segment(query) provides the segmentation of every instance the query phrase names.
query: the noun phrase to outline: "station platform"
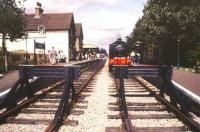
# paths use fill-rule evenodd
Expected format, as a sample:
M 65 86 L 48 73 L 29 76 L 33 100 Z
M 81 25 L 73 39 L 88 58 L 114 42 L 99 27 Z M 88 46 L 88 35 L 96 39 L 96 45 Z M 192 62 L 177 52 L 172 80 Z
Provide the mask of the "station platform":
M 3 75 L 0 79 L 0 93 L 5 91 L 11 88 L 19 78 L 19 75 L 18 70 L 13 70 L 15 71 L 11 71 L 5 74 L 3 74 Z M 82 62 L 86 61 L 88 60 L 84 60 L 82 61 L 71 61 L 68 63 L 56 63 L 55 65 L 49 64 L 37 64 L 37 66 L 61 66 L 70 64 Z
M 12 87 L 19 78 L 18 70 L 13 70 L 15 71 L 11 71 L 5 74 L 4 74 L 2 78 L 0 78 L 0 93 Z
M 173 71 L 173 80 L 187 89 L 192 92 L 196 94 L 200 97 L 200 74 L 192 73 L 185 71 L 183 71 L 175 69 Z

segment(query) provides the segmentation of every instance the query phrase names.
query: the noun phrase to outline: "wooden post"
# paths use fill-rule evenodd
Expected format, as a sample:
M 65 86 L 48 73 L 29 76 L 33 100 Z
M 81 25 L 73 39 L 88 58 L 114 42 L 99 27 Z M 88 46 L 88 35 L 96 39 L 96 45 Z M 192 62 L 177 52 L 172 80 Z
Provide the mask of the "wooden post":
M 45 62 L 45 47 L 46 49 L 45 45 L 45 41 L 44 44 L 44 64 Z
M 36 54 L 35 47 L 36 49 L 35 44 L 35 39 L 34 41 L 34 63 L 36 66 Z

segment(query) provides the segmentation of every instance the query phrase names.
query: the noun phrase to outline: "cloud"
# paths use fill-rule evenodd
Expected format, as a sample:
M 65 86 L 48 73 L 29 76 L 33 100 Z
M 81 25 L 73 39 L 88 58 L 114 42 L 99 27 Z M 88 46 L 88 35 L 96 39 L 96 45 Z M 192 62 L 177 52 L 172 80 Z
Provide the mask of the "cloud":
M 75 22 L 80 22 L 83 24 L 84 38 L 84 43 L 91 43 L 99 45 L 101 47 L 108 49 L 108 44 L 112 43 L 114 41 L 120 36 L 123 38 L 130 34 L 134 26 L 138 19 L 138 18 L 142 16 L 142 11 L 144 4 L 148 0 L 50 0 L 39 0 L 42 4 L 44 11 L 44 13 L 57 12 L 55 13 L 64 12 L 73 12 L 74 14 Z M 37 1 L 33 0 L 28 0 L 25 2 L 25 6 L 27 10 L 26 12 L 29 13 L 34 13 L 35 2 Z

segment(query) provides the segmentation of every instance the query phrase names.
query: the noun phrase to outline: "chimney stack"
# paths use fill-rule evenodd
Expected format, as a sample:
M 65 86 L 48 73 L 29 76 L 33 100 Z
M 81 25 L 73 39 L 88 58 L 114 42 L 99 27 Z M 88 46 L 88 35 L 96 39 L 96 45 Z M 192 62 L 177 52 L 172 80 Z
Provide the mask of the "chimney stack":
M 43 13 L 43 9 L 40 7 L 42 6 L 41 3 L 37 2 L 36 4 L 35 11 L 35 18 L 40 18 L 41 14 Z

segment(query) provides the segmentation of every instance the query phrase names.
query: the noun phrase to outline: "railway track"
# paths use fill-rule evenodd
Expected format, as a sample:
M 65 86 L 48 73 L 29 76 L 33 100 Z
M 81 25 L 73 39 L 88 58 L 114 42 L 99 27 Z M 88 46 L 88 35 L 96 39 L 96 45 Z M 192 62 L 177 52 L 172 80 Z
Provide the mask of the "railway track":
M 190 131 L 191 129 L 185 124 L 180 120 L 177 117 L 173 112 L 171 112 L 169 108 L 156 99 L 154 95 L 145 88 L 138 80 L 134 79 L 127 79 L 124 81 L 125 93 L 125 97 L 127 106 L 128 114 L 128 119 L 119 127 L 111 127 L 107 129 L 108 131 L 112 130 L 121 131 Z M 109 103 L 109 109 L 112 111 L 120 111 L 119 106 L 119 98 L 117 102 L 115 102 Z M 125 118 L 120 115 L 124 115 L 124 113 L 119 113 L 121 114 L 113 115 L 109 115 L 108 118 L 111 119 L 122 119 Z M 114 88 L 112 88 L 110 92 L 111 96 L 118 98 L 118 91 Z M 157 92 L 159 91 L 154 91 Z
M 120 99 L 118 98 L 119 94 L 117 86 L 119 82 L 116 83 L 114 78 L 109 74 L 105 73 L 106 69 L 104 67 L 104 71 L 100 71 L 98 75 L 95 76 L 94 80 L 90 82 L 90 83 L 83 93 L 83 103 L 77 103 L 86 108 L 76 108 L 76 110 L 81 110 L 85 111 L 79 115 L 70 115 L 69 119 L 73 120 L 77 120 L 77 125 L 73 126 L 62 126 L 59 131 L 69 131 L 73 132 L 80 131 L 78 132 L 91 131 L 104 131 L 108 132 L 135 131 L 191 131 L 188 125 L 182 122 L 167 106 L 163 105 L 160 101 L 156 99 L 154 95 L 146 89 L 146 87 L 141 84 L 139 80 L 133 79 L 124 79 L 125 89 L 125 94 L 127 106 L 128 114 L 128 120 L 121 116 L 125 116 L 119 105 Z M 158 93 L 160 91 L 154 91 Z M 127 124 L 129 128 L 127 130 Z
M 177 105 L 174 101 L 174 96 L 171 97 L 167 94 L 161 94 L 160 90 L 142 78 L 140 77 L 135 77 L 131 79 L 125 79 L 127 74 L 125 69 L 119 69 L 120 67 L 115 70 L 115 82 L 114 87 L 111 92 L 117 92 L 110 95 L 117 98 L 117 102 L 108 103 L 113 106 L 108 108 L 113 111 L 119 111 L 118 115 L 109 115 L 108 117 L 111 119 L 122 119 L 123 124 L 119 127 L 111 127 L 107 128 L 107 131 L 126 131 L 130 132 L 135 131 L 200 131 L 200 118 L 193 113 L 185 111 L 183 110 L 181 104 Z M 146 73 L 145 69 L 139 68 L 140 72 L 135 72 L 132 70 L 127 73 L 132 72 L 132 74 L 140 74 L 145 76 L 149 76 L 149 74 L 156 75 L 156 69 L 147 69 L 148 72 Z M 168 87 L 172 87 L 169 84 Z M 183 104 L 183 100 L 180 100 Z M 172 92 L 176 92 L 175 90 Z
M 56 125 L 52 120 L 54 120 L 56 112 L 57 112 L 61 98 L 62 93 L 63 95 L 64 89 L 64 81 L 60 81 L 52 86 L 42 90 L 35 93 L 34 98 L 29 99 L 29 100 L 24 102 L 18 106 L 14 108 L 9 110 L 10 111 L 2 112 L 0 116 L 2 118 L 1 119 L 9 115 L 13 115 L 5 119 L 5 121 L 0 127 L 2 132 L 3 131 L 21 131 L 19 130 L 26 131 L 52 131 L 59 128 Z M 72 110 L 77 100 L 80 100 L 80 95 L 82 91 L 85 87 L 91 80 L 91 79 L 101 67 L 102 66 L 104 62 L 102 62 L 98 64 L 100 65 L 94 65 L 88 68 L 87 66 L 84 70 L 83 69 L 79 80 L 73 82 L 74 84 L 77 99 L 76 100 L 72 100 L 72 96 L 70 93 L 70 101 L 69 106 L 71 107 L 71 111 L 70 111 L 66 113 L 78 114 L 82 112 L 80 111 L 76 111 Z M 76 124 L 76 121 L 71 121 L 67 119 L 67 115 L 65 116 L 64 114 L 64 124 Z M 61 125 L 63 124 L 58 124 Z
M 187 124 L 181 117 L 164 103 L 163 104 L 163 100 L 157 97 L 156 94 L 159 95 L 159 90 L 154 86 L 149 83 L 143 79 L 139 77 L 134 78 L 130 79 L 123 79 L 124 83 L 124 89 L 125 93 L 124 95 L 126 103 L 121 105 L 123 99 L 118 97 L 122 93 L 123 89 L 120 89 L 119 83 L 120 84 L 119 80 L 116 80 L 112 74 L 108 72 L 108 66 L 106 65 L 102 70 L 98 71 L 93 71 L 89 70 L 81 75 L 79 81 L 74 81 L 74 86 L 76 90 L 76 100 L 70 102 L 69 104 L 71 109 L 68 114 L 64 116 L 64 120 L 62 124 L 60 124 L 61 128 L 53 129 L 54 125 L 52 121 L 56 111 L 58 107 L 58 103 L 63 89 L 61 87 L 52 91 L 35 103 L 34 103 L 23 109 L 21 113 L 14 117 L 11 117 L 6 120 L 9 124 L 4 124 L 0 126 L 1 130 L 20 131 L 48 131 L 57 130 L 61 132 L 66 131 L 74 132 L 97 131 L 115 132 L 128 131 L 191 131 L 195 131 L 195 129 L 191 127 L 191 124 Z M 89 81 L 88 73 L 93 77 Z M 127 110 L 127 114 L 124 110 L 124 105 Z M 196 120 L 200 123 L 200 117 Z M 92 70 L 96 69 L 93 66 Z M 71 97 L 72 100 L 72 94 Z

